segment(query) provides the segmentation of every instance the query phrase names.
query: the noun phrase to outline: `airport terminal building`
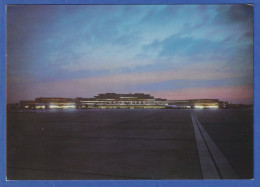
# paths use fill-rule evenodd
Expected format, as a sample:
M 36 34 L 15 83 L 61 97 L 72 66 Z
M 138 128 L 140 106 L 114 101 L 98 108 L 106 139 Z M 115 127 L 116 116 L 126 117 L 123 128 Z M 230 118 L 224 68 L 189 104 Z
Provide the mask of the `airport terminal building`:
M 132 93 L 126 94 L 106 93 L 104 94 L 99 94 L 98 96 L 94 96 L 94 98 L 76 98 L 75 101 L 77 108 L 102 108 L 100 109 L 109 108 L 131 108 L 129 109 L 138 108 L 152 108 L 156 109 L 165 108 L 166 103 L 167 105 L 167 101 L 166 99 L 156 98 L 148 94 L 141 93 L 137 93 L 131 94 Z
M 75 100 L 71 98 L 47 98 L 39 97 L 41 98 L 37 98 L 34 100 L 28 101 L 30 100 L 24 101 L 20 101 L 20 108 L 29 109 L 75 109 Z
M 187 100 L 168 100 L 168 106 L 166 107 L 177 108 L 185 108 L 190 109 L 188 108 L 199 109 L 212 109 L 225 108 L 227 102 L 220 101 L 217 99 L 191 99 Z
M 20 101 L 19 108 L 26 109 L 96 109 L 134 109 L 138 108 L 145 109 L 182 109 L 180 108 L 189 109 L 210 109 L 227 108 L 230 103 L 228 102 L 219 101 L 218 99 L 200 99 L 178 100 L 170 100 L 159 98 L 154 97 L 149 94 L 139 93 L 119 94 L 115 93 L 105 93 L 103 94 L 99 94 L 91 98 L 85 98 L 79 97 L 75 98 L 47 98 L 43 97 L 37 98 L 33 100 Z

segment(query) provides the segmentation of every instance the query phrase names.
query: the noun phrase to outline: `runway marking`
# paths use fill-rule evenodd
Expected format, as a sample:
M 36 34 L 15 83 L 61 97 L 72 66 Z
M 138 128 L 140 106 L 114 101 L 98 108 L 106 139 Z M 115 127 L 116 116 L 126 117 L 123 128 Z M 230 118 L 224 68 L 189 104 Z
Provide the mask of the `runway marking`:
M 192 123 L 193 125 L 195 136 L 198 153 L 200 162 L 201 170 L 203 179 L 220 179 L 220 177 L 216 168 L 214 162 L 211 157 L 208 149 L 206 144 L 204 140 L 197 124 L 193 113 L 191 112 Z
M 197 146 L 199 157 L 201 167 L 202 175 L 204 179 L 238 179 L 240 178 L 227 159 L 218 147 L 204 128 L 199 121 L 193 112 L 191 110 L 191 115 Z

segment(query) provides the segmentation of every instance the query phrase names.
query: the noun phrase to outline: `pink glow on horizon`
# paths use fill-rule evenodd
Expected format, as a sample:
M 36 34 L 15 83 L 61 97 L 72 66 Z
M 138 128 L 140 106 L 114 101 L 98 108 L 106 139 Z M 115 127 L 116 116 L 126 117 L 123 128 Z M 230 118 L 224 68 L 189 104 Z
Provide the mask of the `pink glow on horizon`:
M 151 92 L 153 93 L 150 93 L 156 97 L 158 97 L 172 100 L 193 99 L 219 99 L 225 101 L 230 101 L 234 103 L 238 103 L 251 104 L 253 103 L 253 87 L 251 86 L 235 86 L 233 87 L 224 87 L 204 88 L 188 88 L 175 91 Z

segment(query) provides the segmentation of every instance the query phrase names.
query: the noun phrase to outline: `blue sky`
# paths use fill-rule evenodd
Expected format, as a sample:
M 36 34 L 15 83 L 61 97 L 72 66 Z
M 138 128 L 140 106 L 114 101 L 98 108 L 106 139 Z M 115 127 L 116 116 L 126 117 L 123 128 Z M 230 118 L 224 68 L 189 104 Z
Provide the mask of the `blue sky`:
M 253 103 L 253 7 L 248 5 L 124 5 L 10 5 L 7 9 L 7 95 L 8 103 L 18 102 L 19 100 L 32 99 L 39 97 L 92 97 L 97 94 L 106 92 L 127 93 L 144 92 L 159 97 L 172 99 L 213 98 L 231 101 L 235 103 Z

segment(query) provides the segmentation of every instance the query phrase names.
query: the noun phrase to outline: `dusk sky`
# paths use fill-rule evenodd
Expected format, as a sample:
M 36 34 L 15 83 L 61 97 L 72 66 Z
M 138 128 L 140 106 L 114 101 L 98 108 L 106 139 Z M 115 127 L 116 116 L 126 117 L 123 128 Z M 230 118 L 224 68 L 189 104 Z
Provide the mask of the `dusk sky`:
M 171 5 L 167 6 L 161 5 L 71 5 L 15 5 L 7 7 L 7 103 L 13 103 L 22 100 L 31 100 L 37 97 L 92 97 L 100 93 L 112 92 L 119 93 L 146 93 L 157 97 L 169 99 L 185 99 L 214 98 L 232 102 L 249 104 L 253 103 L 253 7 L 248 5 Z

